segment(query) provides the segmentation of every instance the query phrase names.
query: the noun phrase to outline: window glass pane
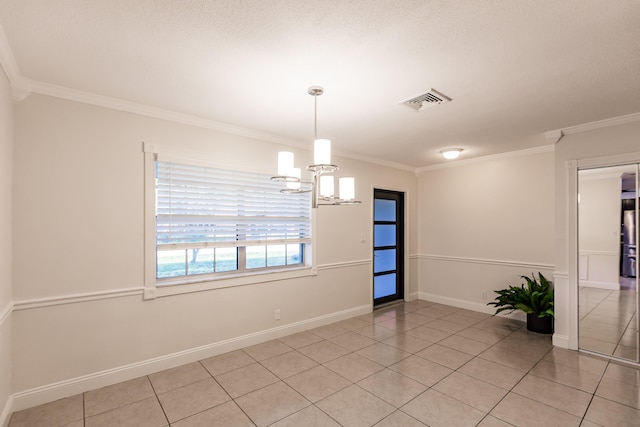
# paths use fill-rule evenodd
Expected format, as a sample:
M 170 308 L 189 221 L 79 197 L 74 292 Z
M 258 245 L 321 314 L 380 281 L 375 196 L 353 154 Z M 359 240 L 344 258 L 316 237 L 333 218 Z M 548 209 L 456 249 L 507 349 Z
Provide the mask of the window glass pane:
M 257 268 L 262 268 L 266 267 L 266 246 L 250 246 L 246 248 L 246 266 L 248 269 Z
M 374 201 L 374 221 L 396 221 L 396 200 L 376 199 Z
M 396 249 L 390 249 L 388 250 L 378 250 L 374 251 L 374 273 L 382 272 L 392 270 L 396 270 Z
M 374 247 L 389 246 L 396 246 L 396 225 L 374 225 Z
M 190 249 L 186 251 L 189 258 L 188 263 L 188 274 L 191 275 L 214 273 L 214 251 L 213 247 L 208 249 Z
M 166 251 L 157 251 L 157 278 L 165 278 L 169 277 L 182 276 L 186 275 L 186 250 L 168 250 Z
M 303 255 L 303 244 L 291 244 L 287 246 L 287 265 L 297 264 L 301 264 L 303 261 L 302 253 Z
M 267 266 L 269 267 L 286 265 L 286 245 L 267 245 Z
M 374 276 L 374 297 L 375 299 L 395 294 L 396 292 L 396 274 L 395 273 L 391 274 L 378 276 Z
M 232 271 L 237 270 L 237 248 L 215 248 L 215 271 L 217 272 Z

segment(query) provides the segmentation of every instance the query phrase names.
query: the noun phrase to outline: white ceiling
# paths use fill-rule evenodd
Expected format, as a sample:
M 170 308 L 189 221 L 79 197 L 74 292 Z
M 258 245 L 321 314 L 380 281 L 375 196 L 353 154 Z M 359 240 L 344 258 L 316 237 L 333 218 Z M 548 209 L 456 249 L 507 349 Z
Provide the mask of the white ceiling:
M 151 106 L 260 132 L 287 143 L 310 144 L 313 137 L 313 101 L 306 88 L 313 84 L 325 87 L 325 94 L 318 99 L 318 136 L 331 138 L 336 151 L 417 167 L 440 163 L 439 149 L 452 146 L 464 148 L 462 159 L 550 144 L 542 135 L 548 131 L 640 112 L 640 0 L 229 0 L 0 0 L 0 24 L 21 75 L 35 83 L 45 83 Z M 420 94 L 432 87 L 452 98 L 452 102 L 417 112 L 399 103 Z

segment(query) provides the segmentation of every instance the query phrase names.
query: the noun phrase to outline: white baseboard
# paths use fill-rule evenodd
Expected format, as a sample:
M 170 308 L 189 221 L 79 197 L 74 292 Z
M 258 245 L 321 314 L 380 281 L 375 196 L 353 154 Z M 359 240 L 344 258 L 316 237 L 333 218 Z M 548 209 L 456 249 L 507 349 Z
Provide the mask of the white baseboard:
M 552 344 L 555 346 L 562 348 L 568 349 L 570 348 L 569 343 L 569 337 L 566 335 L 562 335 L 555 333 L 554 333 L 552 337 Z
M 477 302 L 453 298 L 425 292 L 419 292 L 419 298 L 421 299 L 433 302 L 452 306 L 465 309 L 490 314 L 495 314 L 495 308 Z M 499 316 L 512 318 L 517 320 L 526 321 L 526 314 L 517 311 L 512 313 L 501 313 Z
M 372 312 L 372 305 L 369 304 L 337 312 L 226 340 L 147 360 L 63 381 L 16 393 L 11 396 L 2 415 L 10 417 L 12 411 L 17 411 L 114 384 L 197 361 L 267 341 L 368 313 Z
M 611 290 L 620 290 L 620 286 L 618 282 L 606 282 L 594 281 L 580 280 L 579 282 L 579 286 L 586 287 L 597 288 Z
M 0 414 L 0 426 L 5 427 L 7 427 L 9 423 L 13 410 L 13 396 L 9 396 L 1 413 Z

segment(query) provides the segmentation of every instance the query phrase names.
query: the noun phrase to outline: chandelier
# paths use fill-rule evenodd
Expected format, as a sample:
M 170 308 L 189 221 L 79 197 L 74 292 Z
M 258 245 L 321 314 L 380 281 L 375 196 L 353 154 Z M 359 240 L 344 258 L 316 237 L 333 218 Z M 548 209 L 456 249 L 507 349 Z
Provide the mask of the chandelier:
M 321 205 L 345 205 L 362 203 L 355 199 L 355 177 L 339 177 L 339 198 L 334 195 L 335 187 L 334 176 L 329 175 L 338 170 L 338 166 L 331 163 L 331 141 L 327 139 L 318 139 L 317 134 L 317 97 L 323 94 L 324 90 L 319 86 L 310 86 L 307 94 L 314 96 L 314 163 L 306 167 L 306 171 L 312 172 L 312 181 L 301 181 L 301 169 L 294 167 L 294 156 L 293 152 L 283 151 L 278 153 L 278 170 L 277 175 L 270 178 L 275 181 L 284 182 L 287 186 L 281 192 L 290 194 L 312 192 L 312 207 L 316 208 Z

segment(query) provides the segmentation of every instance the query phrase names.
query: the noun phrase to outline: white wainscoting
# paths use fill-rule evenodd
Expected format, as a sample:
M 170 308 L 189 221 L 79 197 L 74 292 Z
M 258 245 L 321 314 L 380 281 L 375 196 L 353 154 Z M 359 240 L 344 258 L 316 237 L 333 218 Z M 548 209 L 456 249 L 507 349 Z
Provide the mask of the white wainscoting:
M 618 252 L 592 251 L 583 251 L 579 252 L 578 262 L 579 276 L 579 285 L 589 287 L 616 290 L 620 290 L 619 279 L 619 270 L 620 256 Z

